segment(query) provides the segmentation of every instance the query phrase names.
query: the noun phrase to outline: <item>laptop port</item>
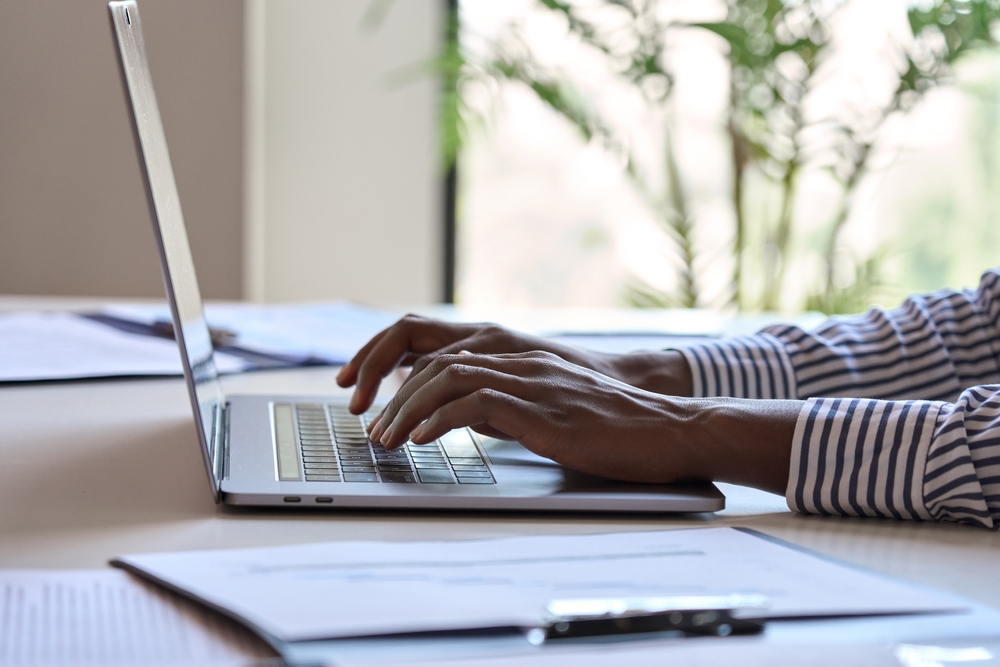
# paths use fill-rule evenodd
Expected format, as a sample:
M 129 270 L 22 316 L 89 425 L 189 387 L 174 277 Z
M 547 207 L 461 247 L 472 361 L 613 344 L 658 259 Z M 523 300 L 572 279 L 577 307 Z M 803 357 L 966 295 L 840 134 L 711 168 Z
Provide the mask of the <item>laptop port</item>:
M 300 497 L 292 496 L 287 496 L 289 497 L 284 497 L 284 502 L 289 503 L 296 503 L 301 502 L 301 498 Z
M 332 503 L 333 501 L 332 497 L 318 497 L 314 500 L 318 503 Z

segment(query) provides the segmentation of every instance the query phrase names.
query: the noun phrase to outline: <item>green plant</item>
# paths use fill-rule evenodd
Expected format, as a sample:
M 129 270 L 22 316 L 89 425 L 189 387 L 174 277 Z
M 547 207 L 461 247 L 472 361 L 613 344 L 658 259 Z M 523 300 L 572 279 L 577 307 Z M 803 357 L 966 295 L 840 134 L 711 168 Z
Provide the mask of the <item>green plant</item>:
M 842 4 L 823 0 L 728 0 L 726 19 L 710 23 L 680 23 L 661 20 L 660 5 L 670 0 L 604 0 L 585 7 L 561 0 L 539 0 L 539 6 L 564 18 L 569 36 L 604 55 L 615 74 L 641 91 L 648 103 L 665 109 L 670 102 L 674 75 L 664 63 L 671 36 L 682 30 L 708 30 L 723 41 L 730 69 L 730 101 L 725 128 L 731 143 L 735 224 L 730 302 L 740 309 L 780 309 L 787 284 L 797 224 L 795 217 L 799 180 L 803 170 L 819 166 L 835 176 L 844 192 L 823 236 L 821 255 L 822 269 L 809 293 L 806 306 L 831 313 L 854 311 L 866 305 L 880 285 L 884 250 L 864 259 L 844 255 L 839 238 L 852 209 L 854 192 L 869 171 L 870 157 L 876 152 L 880 129 L 890 115 L 910 109 L 927 90 L 950 81 L 953 64 L 974 48 L 997 45 L 994 36 L 1000 17 L 1000 0 L 929 1 L 907 10 L 914 41 L 901 50 L 904 59 L 898 86 L 884 106 L 842 117 L 808 119 L 802 108 L 831 49 L 831 19 Z M 696 271 L 697 249 L 693 241 L 694 224 L 670 138 L 676 128 L 667 128 L 663 154 L 663 182 L 655 182 L 638 164 L 623 141 L 564 73 L 542 66 L 513 26 L 484 52 L 472 54 L 463 46 L 459 11 L 450 12 L 445 46 L 433 67 L 442 75 L 441 146 L 447 165 L 455 163 L 472 124 L 483 124 L 482 112 L 467 104 L 467 90 L 482 82 L 523 85 L 578 130 L 585 141 L 597 140 L 620 157 L 630 181 L 673 241 L 680 261 L 679 288 L 669 295 L 638 283 L 629 287 L 627 300 L 635 306 L 702 306 Z M 748 185 L 764 182 L 777 193 L 777 206 L 751 208 Z M 828 142 L 819 148 L 805 145 L 803 134 L 822 124 Z M 598 20 L 613 13 L 615 21 Z

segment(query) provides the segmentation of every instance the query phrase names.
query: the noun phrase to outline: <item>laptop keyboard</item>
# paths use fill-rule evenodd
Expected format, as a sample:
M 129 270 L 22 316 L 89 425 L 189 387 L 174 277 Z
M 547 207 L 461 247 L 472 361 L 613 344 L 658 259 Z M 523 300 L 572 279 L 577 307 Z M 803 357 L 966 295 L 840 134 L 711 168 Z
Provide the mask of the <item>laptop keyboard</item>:
M 302 466 L 306 481 L 321 482 L 431 484 L 496 484 L 494 477 L 471 439 L 460 432 L 425 445 L 417 445 L 409 441 L 395 450 L 388 450 L 379 444 L 368 441 L 366 425 L 379 414 L 376 409 L 358 417 L 350 413 L 344 405 L 295 404 L 295 415 Z

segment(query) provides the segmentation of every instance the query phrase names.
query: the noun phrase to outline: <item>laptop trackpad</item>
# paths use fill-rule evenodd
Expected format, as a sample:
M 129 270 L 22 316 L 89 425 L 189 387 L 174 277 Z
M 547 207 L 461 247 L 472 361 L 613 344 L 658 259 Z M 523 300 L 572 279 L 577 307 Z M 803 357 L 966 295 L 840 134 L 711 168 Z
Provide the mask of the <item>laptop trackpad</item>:
M 497 478 L 508 487 L 519 486 L 530 489 L 532 494 L 573 493 L 623 493 L 627 494 L 644 493 L 653 493 L 664 490 L 664 486 L 622 482 L 575 471 L 564 467 L 552 460 L 535 454 L 516 442 L 499 440 L 491 438 L 482 438 L 482 444 L 491 461 L 494 466 L 512 466 L 512 468 L 494 468 Z
M 552 460 L 535 454 L 518 443 L 513 441 L 507 441 L 482 437 L 482 444 L 492 463 L 496 465 L 541 466 L 560 468 L 559 464 Z

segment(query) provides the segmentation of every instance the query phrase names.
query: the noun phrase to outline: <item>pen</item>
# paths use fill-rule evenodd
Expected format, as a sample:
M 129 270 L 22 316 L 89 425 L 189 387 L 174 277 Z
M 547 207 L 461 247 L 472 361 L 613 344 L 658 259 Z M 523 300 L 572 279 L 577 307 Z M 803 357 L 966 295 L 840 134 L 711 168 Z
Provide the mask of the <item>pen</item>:
M 546 608 L 544 626 L 528 631 L 528 641 L 537 645 L 549 640 L 658 632 L 678 632 L 687 635 L 727 636 L 734 634 L 757 634 L 764 629 L 763 619 L 748 617 L 747 613 L 768 607 L 767 597 L 757 594 L 734 594 L 722 596 L 677 596 L 650 598 L 553 600 Z

